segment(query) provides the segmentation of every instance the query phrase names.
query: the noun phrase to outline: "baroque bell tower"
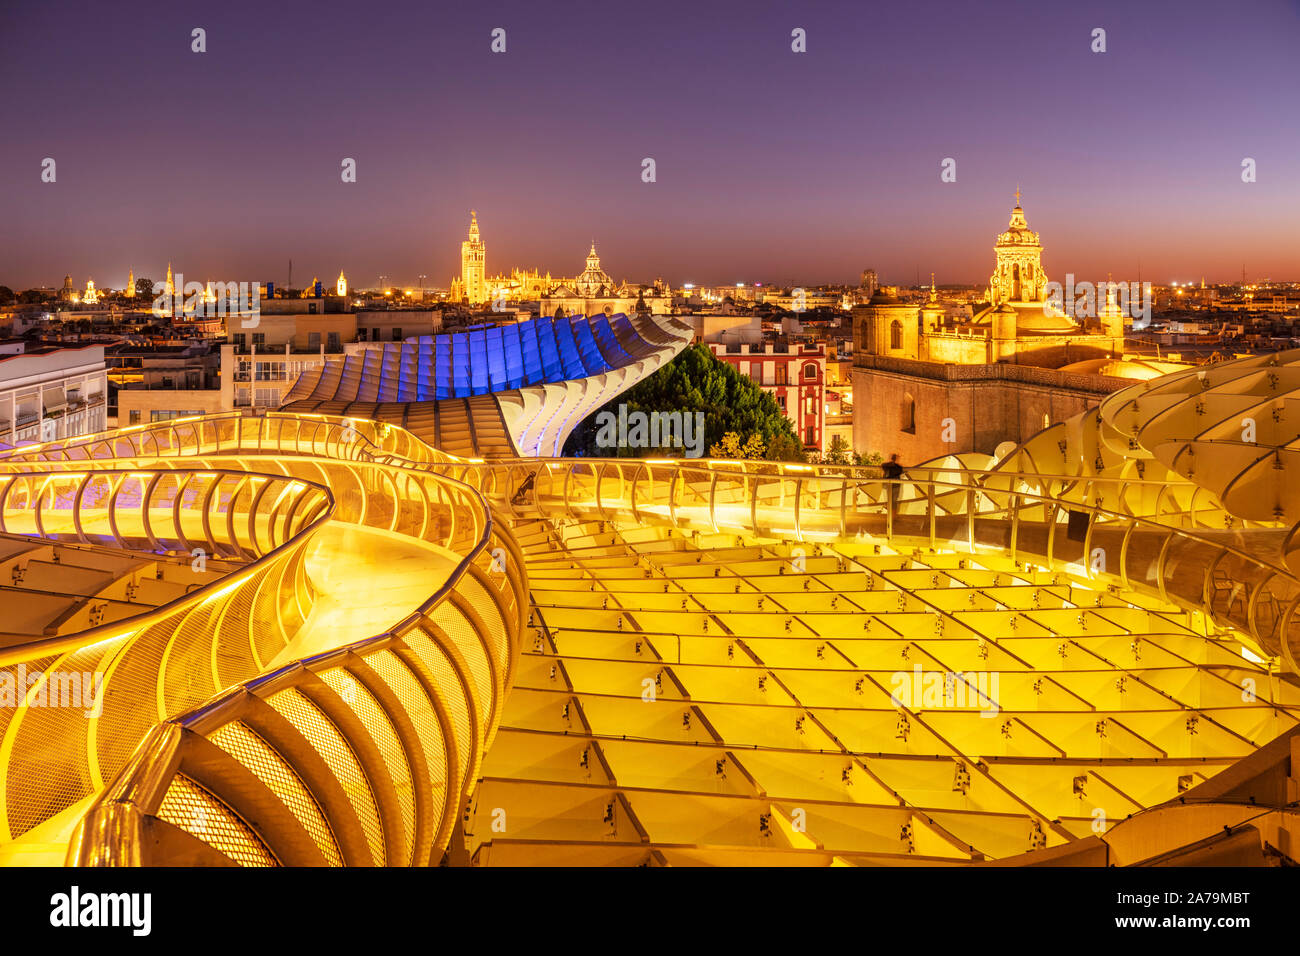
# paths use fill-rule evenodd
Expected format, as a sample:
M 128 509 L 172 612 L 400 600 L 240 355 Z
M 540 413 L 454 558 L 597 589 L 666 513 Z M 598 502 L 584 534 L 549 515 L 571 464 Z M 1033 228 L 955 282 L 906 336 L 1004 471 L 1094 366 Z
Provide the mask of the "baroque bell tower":
M 1006 302 L 1037 302 L 1045 300 L 1047 279 L 1041 264 L 1042 249 L 1038 234 L 1028 229 L 1023 209 L 1020 203 L 1020 189 L 1016 188 L 1016 204 L 1012 211 L 1007 231 L 999 235 L 995 246 L 996 268 L 989 285 L 989 301 L 994 305 Z
M 462 269 L 461 276 L 464 295 L 472 306 L 485 303 L 487 299 L 485 260 L 485 245 L 481 239 L 475 211 L 471 209 L 471 222 L 467 240 L 462 242 Z

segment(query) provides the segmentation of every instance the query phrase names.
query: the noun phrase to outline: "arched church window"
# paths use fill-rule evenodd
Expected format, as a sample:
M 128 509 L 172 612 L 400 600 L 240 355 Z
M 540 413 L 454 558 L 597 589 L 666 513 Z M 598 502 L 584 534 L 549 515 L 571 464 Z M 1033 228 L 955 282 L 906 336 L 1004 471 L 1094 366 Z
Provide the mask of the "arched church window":
M 891 349 L 902 349 L 903 345 L 903 328 L 901 322 L 895 320 L 891 323 L 890 330 L 890 345 Z
M 900 427 L 901 431 L 908 433 L 915 434 L 916 428 L 915 415 L 916 405 L 914 397 L 909 393 L 905 393 L 902 400 L 901 407 L 901 418 Z

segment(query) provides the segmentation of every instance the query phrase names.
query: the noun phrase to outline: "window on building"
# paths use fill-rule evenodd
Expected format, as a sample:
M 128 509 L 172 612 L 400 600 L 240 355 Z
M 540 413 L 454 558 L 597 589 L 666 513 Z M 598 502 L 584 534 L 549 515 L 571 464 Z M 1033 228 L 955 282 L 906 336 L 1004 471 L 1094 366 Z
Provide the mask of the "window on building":
M 817 376 L 817 365 L 808 362 L 803 369 L 803 377 L 807 380 L 814 380 Z
M 339 332 L 329 332 L 327 335 L 327 347 L 329 351 L 341 351 L 341 337 Z
M 321 343 L 320 332 L 308 332 L 308 348 L 312 350 L 319 350 Z
M 897 350 L 903 348 L 903 327 L 900 321 L 895 320 L 891 323 L 890 330 L 890 348 Z
M 778 394 L 776 398 L 778 406 L 783 413 L 785 413 L 787 409 L 786 396 L 783 394 Z
M 804 412 L 805 416 L 816 416 L 817 412 L 817 401 L 815 396 L 809 396 L 805 398 L 804 405 Z
M 780 385 L 785 385 L 788 383 L 787 372 L 787 366 L 783 363 L 776 363 L 775 370 L 776 379 L 775 384 Z
M 916 424 L 915 417 L 916 405 L 915 400 L 910 393 L 905 393 L 901 405 L 901 421 L 900 425 L 901 431 L 912 434 L 916 433 Z
M 237 348 L 242 349 L 246 346 L 246 335 L 243 333 L 234 333 L 232 337 L 233 343 Z
M 141 416 L 141 411 L 137 409 L 134 409 L 129 411 L 129 425 L 136 425 L 140 424 Z
M 264 346 L 266 337 L 264 332 L 256 332 L 252 334 L 253 346 Z
M 401 328 L 395 327 L 392 330 L 392 341 L 397 342 L 402 341 L 402 332 Z
M 817 444 L 817 430 L 815 426 L 809 426 L 806 428 L 805 441 L 805 445 L 809 446 L 813 446 Z

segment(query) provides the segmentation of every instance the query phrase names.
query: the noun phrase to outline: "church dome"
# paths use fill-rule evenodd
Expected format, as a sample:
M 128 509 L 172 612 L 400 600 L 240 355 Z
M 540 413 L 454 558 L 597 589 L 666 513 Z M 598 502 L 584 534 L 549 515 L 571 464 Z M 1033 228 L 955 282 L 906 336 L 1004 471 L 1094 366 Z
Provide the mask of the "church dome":
M 1188 368 L 1185 364 L 1138 358 L 1097 358 L 1077 362 L 1061 367 L 1059 371 L 1076 374 L 1090 374 L 1138 380 L 1148 380 Z
M 1017 315 L 1017 334 L 1029 333 L 1034 334 L 1072 334 L 1080 331 L 1079 325 L 1070 316 L 1049 314 L 1043 302 L 1029 302 L 1025 303 L 1008 303 Z
M 1016 310 L 1011 307 L 1012 306 L 1004 302 L 997 305 L 987 307 L 974 314 L 970 323 L 980 325 L 991 324 L 996 314 L 1002 315 L 1015 314 Z

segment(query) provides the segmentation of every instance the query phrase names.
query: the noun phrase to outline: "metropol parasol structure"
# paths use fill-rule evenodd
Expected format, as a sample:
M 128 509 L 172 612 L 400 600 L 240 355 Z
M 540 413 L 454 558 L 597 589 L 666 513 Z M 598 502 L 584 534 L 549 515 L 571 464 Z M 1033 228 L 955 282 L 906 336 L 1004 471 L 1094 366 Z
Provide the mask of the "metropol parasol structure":
M 594 316 L 411 339 L 328 363 L 298 382 L 281 411 L 254 418 L 227 412 L 0 452 L 0 585 L 7 591 L 0 643 L 0 861 L 7 865 L 988 865 L 1279 864 L 1296 858 L 1300 685 L 1300 352 L 1252 357 L 1136 383 L 1002 456 L 946 457 L 888 483 L 878 469 L 719 460 L 554 457 L 583 417 L 674 357 L 691 332 L 668 317 Z

